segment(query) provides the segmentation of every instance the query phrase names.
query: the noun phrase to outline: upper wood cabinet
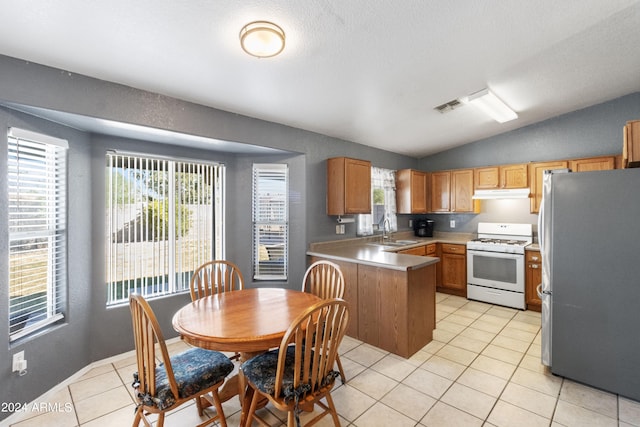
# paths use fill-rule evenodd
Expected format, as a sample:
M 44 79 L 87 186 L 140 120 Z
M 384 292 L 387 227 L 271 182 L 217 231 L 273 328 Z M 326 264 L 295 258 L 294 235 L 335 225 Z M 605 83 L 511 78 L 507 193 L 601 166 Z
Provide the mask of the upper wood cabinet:
M 541 200 L 542 200 L 542 186 L 543 172 L 546 170 L 561 169 L 568 168 L 568 161 L 554 161 L 552 162 L 541 162 L 529 164 L 530 188 L 531 193 L 530 198 L 530 207 L 531 213 L 538 213 Z
M 327 215 L 366 214 L 371 213 L 371 163 L 367 161 L 342 157 L 327 159 Z
M 473 191 L 473 169 L 461 169 L 455 170 L 434 172 L 430 174 L 431 186 L 431 212 L 474 212 L 474 204 L 472 199 Z
M 473 169 L 466 169 L 462 170 L 455 170 L 451 171 L 451 185 L 452 189 L 451 208 L 451 212 L 473 212 L 474 204 L 472 199 L 473 191 Z
M 450 171 L 432 172 L 430 177 L 431 183 L 431 212 L 450 212 L 451 206 L 450 202 L 451 190 L 451 175 Z
M 610 170 L 615 168 L 615 156 L 604 156 L 602 157 L 597 157 L 571 160 L 569 163 L 569 168 L 574 172 L 582 172 L 604 170 Z
M 630 121 L 625 125 L 623 133 L 623 150 L 622 159 L 623 163 L 622 168 L 640 167 L 640 120 L 636 120 L 634 121 Z
M 428 197 L 427 195 L 428 173 L 410 169 L 404 169 L 396 171 L 396 208 L 398 214 L 407 214 L 428 213 Z
M 522 188 L 528 187 L 528 169 L 527 164 L 513 164 L 515 165 L 494 166 L 474 169 L 474 179 L 475 189 L 499 189 Z

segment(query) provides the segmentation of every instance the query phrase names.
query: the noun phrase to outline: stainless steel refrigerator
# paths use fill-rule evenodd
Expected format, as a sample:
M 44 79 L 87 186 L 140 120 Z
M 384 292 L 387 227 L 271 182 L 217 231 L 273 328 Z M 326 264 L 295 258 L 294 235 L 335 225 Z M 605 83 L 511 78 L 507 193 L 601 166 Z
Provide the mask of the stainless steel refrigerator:
M 542 283 L 539 290 L 542 300 L 542 361 L 555 374 L 636 400 L 640 400 L 640 169 L 570 173 L 545 173 L 543 180 L 543 200 L 539 217 L 539 239 L 542 255 Z

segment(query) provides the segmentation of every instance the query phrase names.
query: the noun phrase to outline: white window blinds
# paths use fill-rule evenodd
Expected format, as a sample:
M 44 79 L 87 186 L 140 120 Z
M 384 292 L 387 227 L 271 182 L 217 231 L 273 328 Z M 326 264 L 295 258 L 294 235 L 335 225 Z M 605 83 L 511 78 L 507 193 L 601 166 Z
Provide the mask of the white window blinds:
M 389 221 L 387 226 L 389 231 L 397 231 L 396 199 L 395 174 L 394 170 L 372 167 L 371 170 L 372 214 L 362 214 L 357 216 L 357 235 L 371 235 L 378 229 L 381 233 L 386 217 Z
M 253 169 L 253 250 L 254 280 L 286 280 L 288 268 L 288 168 L 286 164 L 254 164 Z
M 66 210 L 67 141 L 12 127 L 8 134 L 8 173 L 9 275 L 9 341 L 15 341 L 64 318 L 67 277 L 66 240 L 67 223 Z
M 108 153 L 107 157 L 106 256 L 107 305 L 126 303 L 130 293 L 138 293 L 148 298 L 180 292 L 188 290 L 193 271 L 204 262 L 224 256 L 224 233 L 222 220 L 224 209 L 224 165 L 148 157 L 130 154 Z

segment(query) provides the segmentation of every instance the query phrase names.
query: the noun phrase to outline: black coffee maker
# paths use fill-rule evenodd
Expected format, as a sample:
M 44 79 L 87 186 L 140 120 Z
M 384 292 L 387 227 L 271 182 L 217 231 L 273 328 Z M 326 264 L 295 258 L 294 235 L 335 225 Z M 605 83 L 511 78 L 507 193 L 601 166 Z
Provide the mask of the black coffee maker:
M 413 227 L 415 236 L 422 237 L 433 237 L 433 230 L 435 221 L 430 219 L 417 219 L 413 221 Z

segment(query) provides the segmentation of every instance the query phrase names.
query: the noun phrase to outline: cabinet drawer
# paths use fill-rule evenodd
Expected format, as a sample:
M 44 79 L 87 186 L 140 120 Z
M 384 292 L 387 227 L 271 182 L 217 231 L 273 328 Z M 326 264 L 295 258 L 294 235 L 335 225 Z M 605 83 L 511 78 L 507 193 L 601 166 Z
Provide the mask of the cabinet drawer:
M 465 254 L 466 252 L 466 247 L 465 245 L 453 244 L 449 244 L 443 243 L 442 246 L 442 252 L 444 253 L 457 254 Z
M 406 254 L 423 256 L 426 254 L 425 251 L 425 246 L 420 246 L 418 247 L 412 248 L 398 251 L 399 254 Z
M 431 244 L 426 245 L 426 255 L 429 256 L 435 256 L 437 251 L 436 250 L 436 245 L 435 243 L 431 243 Z
M 526 255 L 526 261 L 529 262 L 541 262 L 541 255 L 539 251 L 525 251 Z

